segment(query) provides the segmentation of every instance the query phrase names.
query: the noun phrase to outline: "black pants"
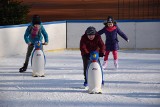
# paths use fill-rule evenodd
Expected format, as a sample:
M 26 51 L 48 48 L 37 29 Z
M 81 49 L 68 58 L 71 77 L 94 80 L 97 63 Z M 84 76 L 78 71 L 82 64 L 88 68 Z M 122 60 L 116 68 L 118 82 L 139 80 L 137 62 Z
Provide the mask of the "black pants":
M 87 81 L 86 72 L 89 62 L 89 58 L 85 56 L 82 56 L 83 63 L 83 67 L 84 73 L 83 71 L 84 77 L 84 79 L 87 84 Z
M 88 57 L 84 56 L 82 56 L 83 63 L 83 67 L 84 73 L 83 71 L 84 77 L 84 79 L 87 84 L 87 79 L 86 72 L 88 65 L 90 61 Z M 100 61 L 98 58 L 99 65 L 100 63 Z M 101 70 L 103 69 L 102 68 L 100 64 Z M 104 71 L 102 71 L 102 72 L 103 72 Z M 102 78 L 103 80 L 103 77 Z
M 26 57 L 25 60 L 25 64 L 27 64 L 28 66 L 29 59 L 33 50 L 34 46 L 33 45 L 29 45 L 27 49 Z
M 27 51 L 25 60 L 25 64 L 27 64 L 28 66 L 29 59 L 34 48 L 34 45 L 29 45 L 27 49 Z M 43 51 L 43 47 L 42 45 L 42 49 Z

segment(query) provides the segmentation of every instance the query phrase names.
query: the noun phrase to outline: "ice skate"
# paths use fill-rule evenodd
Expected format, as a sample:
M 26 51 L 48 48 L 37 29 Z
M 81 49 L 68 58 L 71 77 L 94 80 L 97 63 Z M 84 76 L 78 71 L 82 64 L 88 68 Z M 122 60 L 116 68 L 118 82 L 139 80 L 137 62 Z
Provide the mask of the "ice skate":
M 118 60 L 114 60 L 114 65 L 117 70 L 119 66 L 118 64 Z
M 106 69 L 108 65 L 108 62 L 106 61 L 104 61 L 102 67 L 104 69 Z
M 104 86 L 104 81 L 102 81 L 102 86 Z
M 27 68 L 23 67 L 19 69 L 20 74 L 21 73 L 26 71 L 26 69 Z
M 19 71 L 21 73 L 26 71 L 27 69 L 28 64 L 24 63 L 23 67 L 20 68 Z
M 83 85 L 84 89 L 88 89 L 88 85 L 87 82 L 83 82 L 85 83 Z

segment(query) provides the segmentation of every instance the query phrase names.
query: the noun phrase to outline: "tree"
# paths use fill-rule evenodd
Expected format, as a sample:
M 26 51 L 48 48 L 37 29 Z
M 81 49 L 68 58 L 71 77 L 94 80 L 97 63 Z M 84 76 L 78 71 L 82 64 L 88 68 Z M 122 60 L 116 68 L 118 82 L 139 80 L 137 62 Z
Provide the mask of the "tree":
M 22 4 L 22 1 L 12 0 L 0 0 L 0 26 L 5 25 L 12 25 L 19 24 L 23 24 L 27 22 L 26 19 L 26 17 L 29 12 L 29 10 L 30 6 Z

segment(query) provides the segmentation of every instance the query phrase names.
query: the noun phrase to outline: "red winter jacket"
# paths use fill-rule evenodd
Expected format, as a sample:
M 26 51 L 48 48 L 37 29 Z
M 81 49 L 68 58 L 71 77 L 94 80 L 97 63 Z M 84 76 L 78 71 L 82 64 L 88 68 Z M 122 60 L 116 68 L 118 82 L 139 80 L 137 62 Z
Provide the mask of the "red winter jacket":
M 104 53 L 105 51 L 105 46 L 103 41 L 102 40 L 100 35 L 96 34 L 95 38 L 93 40 L 89 40 L 86 34 L 84 34 L 81 38 L 80 43 L 80 47 L 81 55 L 84 55 L 90 53 L 92 51 L 96 51 L 100 53 Z

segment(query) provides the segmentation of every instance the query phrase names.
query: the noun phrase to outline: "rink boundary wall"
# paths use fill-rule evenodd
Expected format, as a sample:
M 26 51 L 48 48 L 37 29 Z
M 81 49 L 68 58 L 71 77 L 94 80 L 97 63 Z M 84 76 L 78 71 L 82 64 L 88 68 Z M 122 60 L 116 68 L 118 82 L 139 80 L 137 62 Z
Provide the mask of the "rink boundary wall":
M 93 26 L 98 30 L 102 29 L 104 27 L 103 22 L 103 20 L 68 20 L 66 21 L 61 21 L 47 22 L 43 23 L 44 26 L 49 36 L 49 45 L 45 46 L 44 47 L 44 51 L 54 52 L 57 51 L 68 49 L 79 49 L 79 42 L 81 37 L 84 33 L 87 27 L 89 26 Z M 119 35 L 119 40 L 120 48 L 123 49 L 160 49 L 160 35 L 159 37 L 160 32 L 159 27 L 160 29 L 160 20 L 118 20 L 118 25 L 123 32 L 129 37 L 130 41 L 129 43 L 125 42 Z M 23 24 L 19 25 L 16 25 L 0 26 L 0 50 L 1 48 L 0 56 L 7 56 L 21 54 L 25 54 L 26 52 L 27 46 L 24 41 L 23 36 L 28 24 Z M 102 35 L 103 40 L 105 41 L 105 35 Z
M 130 41 L 128 44 L 126 41 L 125 41 L 119 36 L 118 36 L 120 48 L 131 49 L 160 49 L 160 35 L 159 37 L 160 32 L 159 27 L 160 29 L 160 20 L 117 20 L 119 28 L 127 35 Z M 71 20 L 67 21 L 67 49 L 74 49 L 79 48 L 79 41 L 81 37 L 84 33 L 88 26 L 94 26 L 97 30 L 97 31 L 103 28 L 104 27 L 103 22 L 103 20 Z M 105 36 L 103 33 L 102 38 L 104 41 L 105 43 Z M 82 27 L 79 27 L 80 26 Z
M 2 56 L 6 56 L 22 54 L 26 54 L 27 49 L 27 45 L 24 41 L 24 34 L 26 29 L 29 24 L 23 24 L 19 25 L 14 25 L 4 26 L 0 26 L 0 47 L 1 51 L 0 53 L 0 57 Z M 55 21 L 53 22 L 47 22 L 43 23 L 43 25 L 47 32 L 49 36 L 49 45 L 43 47 L 44 51 L 48 51 L 59 50 L 66 49 L 66 21 Z M 3 36 L 4 35 L 6 36 Z

